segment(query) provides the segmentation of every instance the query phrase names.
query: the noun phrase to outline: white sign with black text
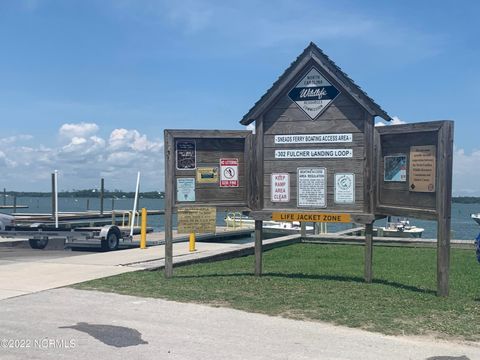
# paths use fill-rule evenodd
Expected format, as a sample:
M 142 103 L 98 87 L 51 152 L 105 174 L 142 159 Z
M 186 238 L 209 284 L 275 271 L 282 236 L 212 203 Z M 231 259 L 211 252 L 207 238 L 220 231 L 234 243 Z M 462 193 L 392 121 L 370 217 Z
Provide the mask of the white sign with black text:
M 275 135 L 274 140 L 275 144 L 297 144 L 320 143 L 349 143 L 353 141 L 353 137 L 351 133 L 343 133 L 339 134 L 307 134 L 285 135 Z
M 290 175 L 287 173 L 271 173 L 271 202 L 290 202 Z
M 353 149 L 289 149 L 287 150 L 275 150 L 275 159 L 291 159 L 314 158 L 353 158 Z
M 334 202 L 337 204 L 355 204 L 355 175 L 352 173 L 336 173 L 334 179 L 335 177 L 334 189 L 335 187 L 334 194 Z
M 298 190 L 297 207 L 305 207 L 326 208 L 326 168 L 297 168 L 298 184 Z

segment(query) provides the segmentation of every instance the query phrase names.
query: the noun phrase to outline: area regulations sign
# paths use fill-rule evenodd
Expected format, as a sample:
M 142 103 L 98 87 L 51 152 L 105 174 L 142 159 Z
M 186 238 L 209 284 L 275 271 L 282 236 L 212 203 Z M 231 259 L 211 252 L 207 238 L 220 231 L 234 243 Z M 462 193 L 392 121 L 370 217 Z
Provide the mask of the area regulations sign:
M 187 207 L 178 209 L 178 230 L 177 230 L 179 234 L 192 233 L 216 233 L 216 207 Z

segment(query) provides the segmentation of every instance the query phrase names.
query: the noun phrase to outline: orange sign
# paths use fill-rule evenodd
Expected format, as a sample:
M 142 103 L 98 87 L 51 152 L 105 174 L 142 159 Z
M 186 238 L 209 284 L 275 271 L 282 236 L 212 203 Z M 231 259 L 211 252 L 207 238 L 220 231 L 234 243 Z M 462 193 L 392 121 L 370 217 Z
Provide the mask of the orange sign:
M 272 214 L 272 220 L 279 221 L 285 221 L 290 222 L 294 221 L 307 222 L 317 222 L 340 223 L 351 223 L 351 218 L 350 214 L 334 213 L 315 213 L 311 212 L 305 213 L 274 212 Z

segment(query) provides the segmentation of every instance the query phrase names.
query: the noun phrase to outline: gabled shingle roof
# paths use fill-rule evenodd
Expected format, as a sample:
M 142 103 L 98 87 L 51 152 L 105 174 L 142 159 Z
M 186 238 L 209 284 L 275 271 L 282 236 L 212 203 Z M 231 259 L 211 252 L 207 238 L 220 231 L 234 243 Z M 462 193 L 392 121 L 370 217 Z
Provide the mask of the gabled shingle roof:
M 283 89 L 298 73 L 312 59 L 318 63 L 322 70 L 332 77 L 353 99 L 373 116 L 379 116 L 388 122 L 392 118 L 371 98 L 319 48 L 312 41 L 309 45 L 285 71 L 272 86 L 255 104 L 242 119 L 239 123 L 246 125 L 252 123 L 275 99 Z

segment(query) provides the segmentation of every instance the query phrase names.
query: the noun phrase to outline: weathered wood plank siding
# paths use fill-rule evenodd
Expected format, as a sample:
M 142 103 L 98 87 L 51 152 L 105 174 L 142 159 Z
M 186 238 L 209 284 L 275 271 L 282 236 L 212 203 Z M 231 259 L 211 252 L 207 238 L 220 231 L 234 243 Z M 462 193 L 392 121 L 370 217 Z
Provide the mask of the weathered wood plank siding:
M 263 115 L 263 135 L 261 139 L 263 146 L 263 198 L 264 209 L 309 209 L 304 207 L 297 207 L 297 169 L 303 167 L 325 167 L 327 175 L 326 180 L 327 187 L 326 210 L 333 211 L 363 212 L 370 209 L 369 204 L 371 198 L 365 199 L 364 185 L 365 171 L 367 167 L 367 156 L 370 151 L 366 147 L 366 141 L 373 142 L 373 137 L 366 140 L 365 129 L 369 127 L 364 125 L 367 120 L 373 123 L 372 117 L 356 102 L 342 91 L 319 117 L 313 120 L 288 97 L 288 91 L 311 69 L 310 64 L 291 81 L 277 100 Z M 281 149 L 353 149 L 353 158 L 301 159 L 275 159 L 275 151 Z M 352 134 L 352 142 L 304 144 L 275 144 L 275 135 L 304 134 L 340 134 L 342 133 Z M 351 173 L 355 173 L 355 204 L 334 204 L 334 173 Z M 288 173 L 290 177 L 290 202 L 271 202 L 271 173 Z M 322 73 L 325 78 L 337 87 L 341 88 L 335 81 L 326 74 Z
M 386 182 L 383 177 L 384 171 L 384 156 L 401 154 L 407 156 L 407 169 L 410 165 L 410 147 L 421 145 L 437 145 L 438 139 L 438 132 L 434 131 L 428 131 L 419 133 L 407 133 L 401 136 L 394 134 L 389 135 L 387 134 L 379 136 L 381 152 L 378 159 L 379 164 L 378 169 L 380 176 L 378 179 L 379 192 L 378 197 L 380 206 L 399 207 L 413 207 L 418 206 L 419 208 L 437 210 L 437 198 L 436 193 L 418 192 L 413 192 L 409 191 L 410 180 L 408 171 L 406 172 L 407 178 L 405 182 Z

